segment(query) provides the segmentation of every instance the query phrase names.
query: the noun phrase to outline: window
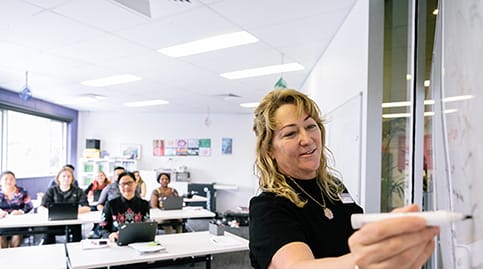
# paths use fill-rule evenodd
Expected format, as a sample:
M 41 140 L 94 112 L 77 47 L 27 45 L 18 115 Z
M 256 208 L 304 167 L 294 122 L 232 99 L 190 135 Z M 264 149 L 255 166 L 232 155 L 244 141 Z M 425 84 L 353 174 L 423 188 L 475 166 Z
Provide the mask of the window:
M 66 163 L 67 157 L 67 142 L 66 135 L 67 123 L 62 121 L 52 119 L 18 112 L 11 110 L 3 110 L 4 117 L 3 117 L 5 129 L 3 138 L 4 154 L 3 170 L 13 170 L 18 178 L 46 176 L 55 175 L 59 168 Z

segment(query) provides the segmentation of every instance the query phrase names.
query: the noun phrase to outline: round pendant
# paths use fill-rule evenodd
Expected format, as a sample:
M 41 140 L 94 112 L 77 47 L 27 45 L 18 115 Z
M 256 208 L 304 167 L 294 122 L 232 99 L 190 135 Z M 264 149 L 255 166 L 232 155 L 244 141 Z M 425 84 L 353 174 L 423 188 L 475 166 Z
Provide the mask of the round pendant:
M 330 220 L 332 220 L 334 217 L 333 213 L 329 208 L 325 207 L 324 210 L 324 215 Z

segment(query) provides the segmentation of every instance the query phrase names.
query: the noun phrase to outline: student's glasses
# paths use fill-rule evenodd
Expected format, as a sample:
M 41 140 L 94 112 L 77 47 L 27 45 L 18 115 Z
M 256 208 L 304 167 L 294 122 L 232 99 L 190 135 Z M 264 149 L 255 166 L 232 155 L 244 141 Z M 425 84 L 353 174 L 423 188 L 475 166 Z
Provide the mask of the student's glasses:
M 129 187 L 133 186 L 135 183 L 134 181 L 130 181 L 128 182 L 121 182 L 118 184 L 122 187 L 128 186 Z

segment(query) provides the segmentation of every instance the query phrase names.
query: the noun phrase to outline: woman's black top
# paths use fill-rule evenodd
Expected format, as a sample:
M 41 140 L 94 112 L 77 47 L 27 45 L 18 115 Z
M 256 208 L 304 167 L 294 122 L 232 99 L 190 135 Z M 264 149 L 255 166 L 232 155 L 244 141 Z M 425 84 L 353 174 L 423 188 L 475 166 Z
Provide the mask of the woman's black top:
M 129 200 L 125 199 L 125 198 L 121 196 L 111 200 L 107 202 L 103 210 L 101 217 L 101 221 L 99 225 L 101 236 L 106 239 L 110 233 L 119 231 L 121 225 L 125 223 L 140 222 L 144 222 L 150 219 L 150 207 L 148 202 L 136 196 Z
M 362 208 L 355 203 L 344 203 L 340 201 L 331 201 L 328 197 L 324 196 L 327 207 L 333 212 L 333 219 L 329 220 L 324 214 L 322 207 L 310 199 L 292 182 L 286 180 L 302 198 L 309 202 L 301 209 L 284 197 L 278 197 L 274 193 L 264 192 L 251 199 L 249 211 L 249 222 L 250 240 L 249 244 L 251 264 L 255 268 L 267 268 L 271 261 L 274 254 L 283 246 L 292 242 L 303 242 L 309 246 L 315 258 L 336 257 L 349 253 L 348 239 L 354 231 L 351 226 L 350 217 L 353 213 L 362 213 Z M 314 198 L 322 204 L 321 192 L 315 179 L 311 180 L 295 180 L 299 185 Z
M 87 197 L 82 189 L 74 185 L 72 185 L 68 191 L 62 191 L 59 186 L 50 187 L 44 195 L 42 199 L 41 205 L 48 208 L 51 205 L 55 203 L 76 203 L 80 206 L 89 206 L 88 202 Z

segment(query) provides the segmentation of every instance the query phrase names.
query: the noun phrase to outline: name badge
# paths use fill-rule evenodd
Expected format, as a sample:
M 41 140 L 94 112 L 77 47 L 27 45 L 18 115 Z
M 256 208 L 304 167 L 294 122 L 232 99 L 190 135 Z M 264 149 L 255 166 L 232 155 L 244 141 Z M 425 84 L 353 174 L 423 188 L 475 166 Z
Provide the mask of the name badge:
M 338 195 L 343 204 L 347 204 L 354 203 L 354 201 L 349 193 L 339 193 Z

